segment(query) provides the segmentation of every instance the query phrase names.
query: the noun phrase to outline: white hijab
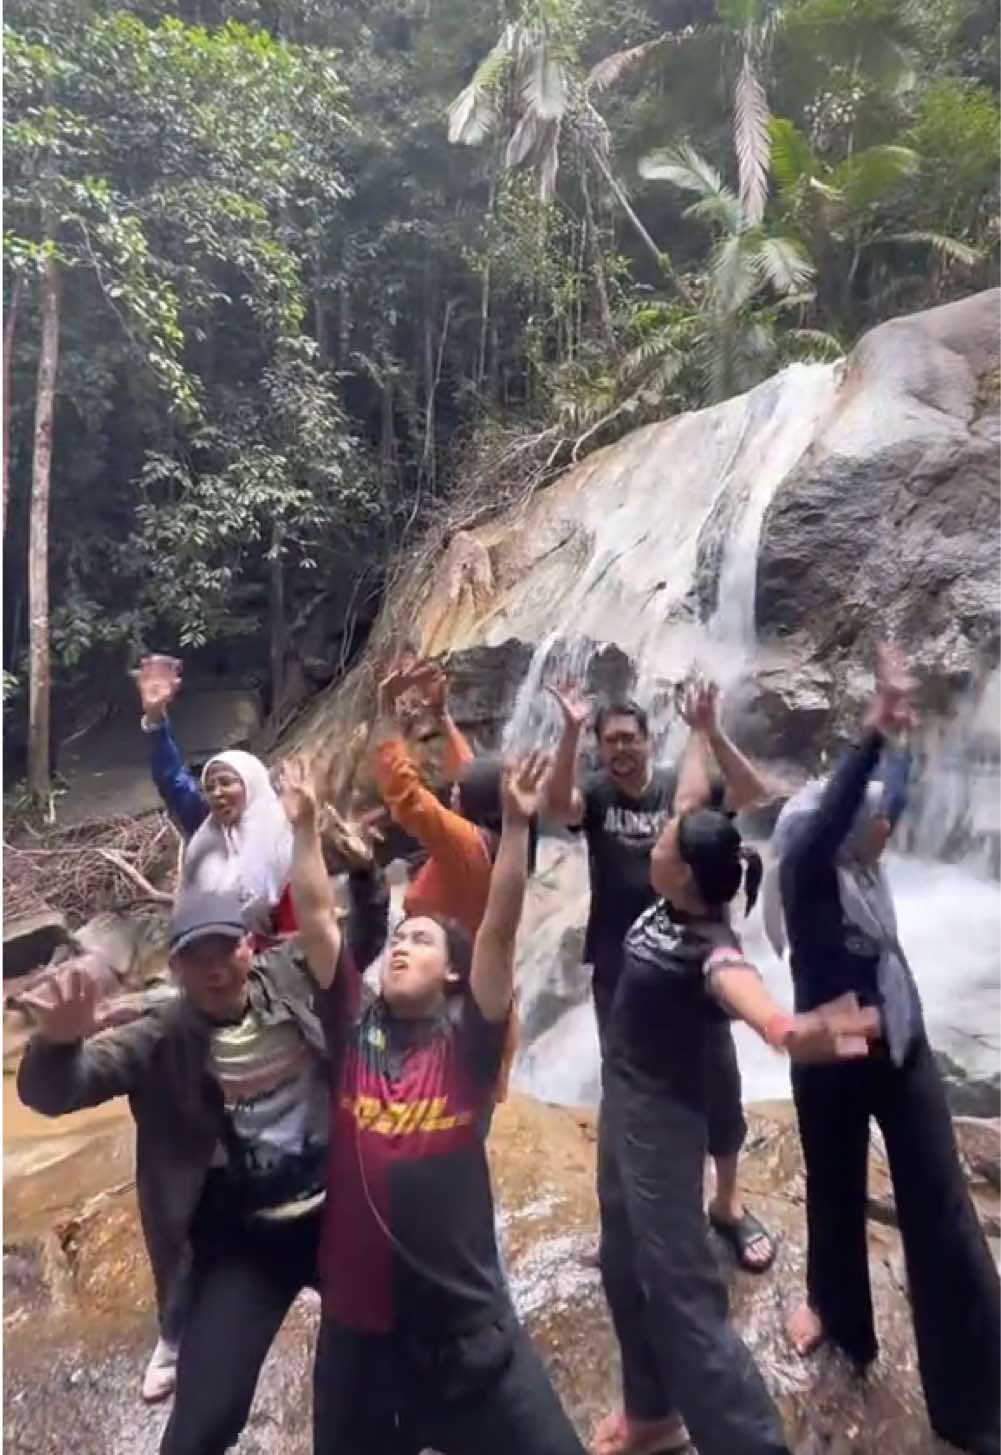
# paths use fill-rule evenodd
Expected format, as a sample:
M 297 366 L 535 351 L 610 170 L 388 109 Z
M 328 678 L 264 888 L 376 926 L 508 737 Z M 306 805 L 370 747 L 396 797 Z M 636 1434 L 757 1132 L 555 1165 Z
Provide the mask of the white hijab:
M 215 766 L 226 766 L 242 780 L 246 799 L 242 814 L 236 824 L 223 826 L 208 816 L 190 840 L 184 859 L 183 878 L 185 886 L 213 892 L 237 891 L 243 904 L 249 927 L 264 934 L 270 931 L 272 912 L 288 882 L 292 852 L 292 834 L 288 821 L 264 763 L 249 753 L 233 750 L 218 753 L 206 765 L 202 774 L 203 789 L 210 770 Z

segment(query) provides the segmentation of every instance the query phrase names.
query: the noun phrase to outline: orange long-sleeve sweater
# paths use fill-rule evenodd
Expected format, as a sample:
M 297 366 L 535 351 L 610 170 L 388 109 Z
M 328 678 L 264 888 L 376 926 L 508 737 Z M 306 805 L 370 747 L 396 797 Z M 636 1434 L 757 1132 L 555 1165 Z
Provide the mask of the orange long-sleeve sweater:
M 428 858 L 408 887 L 403 901 L 407 915 L 441 914 L 457 920 L 474 939 L 486 908 L 492 862 L 482 831 L 464 817 L 445 807 L 421 780 L 404 741 L 395 737 L 377 745 L 372 756 L 372 772 L 383 800 L 394 821 L 427 849 Z M 518 1038 L 517 1011 L 512 1009 L 498 1082 L 497 1101 L 506 1098 L 511 1067 Z M 474 756 L 460 731 L 452 724 L 447 734 L 448 751 L 456 771 Z

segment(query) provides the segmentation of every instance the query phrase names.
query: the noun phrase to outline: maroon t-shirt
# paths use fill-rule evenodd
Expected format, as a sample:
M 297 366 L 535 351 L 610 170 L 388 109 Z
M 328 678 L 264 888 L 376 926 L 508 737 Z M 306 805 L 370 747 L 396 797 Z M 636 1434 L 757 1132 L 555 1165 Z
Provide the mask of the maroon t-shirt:
M 438 1337 L 476 1328 L 495 1315 L 505 1301 L 495 1239 L 493 1204 L 484 1144 L 504 1042 L 506 1024 L 487 1023 L 468 992 L 433 1020 L 405 1021 L 393 1018 L 381 998 L 368 991 L 346 953 L 342 957 L 324 1019 L 335 1050 L 325 1221 L 320 1259 L 324 1313 L 351 1329 L 372 1332 L 407 1330 Z

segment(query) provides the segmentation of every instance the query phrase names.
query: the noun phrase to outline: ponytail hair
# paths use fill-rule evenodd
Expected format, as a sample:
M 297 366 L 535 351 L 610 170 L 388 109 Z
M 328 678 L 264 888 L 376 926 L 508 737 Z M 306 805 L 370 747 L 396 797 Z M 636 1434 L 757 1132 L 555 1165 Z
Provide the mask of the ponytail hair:
M 742 842 L 740 833 L 730 818 L 715 810 L 702 808 L 682 814 L 679 819 L 677 842 L 681 857 L 691 870 L 700 895 L 710 908 L 721 909 L 735 898 L 743 884 L 745 892 L 745 914 L 749 914 L 757 898 L 763 875 L 762 861 L 757 851 Z

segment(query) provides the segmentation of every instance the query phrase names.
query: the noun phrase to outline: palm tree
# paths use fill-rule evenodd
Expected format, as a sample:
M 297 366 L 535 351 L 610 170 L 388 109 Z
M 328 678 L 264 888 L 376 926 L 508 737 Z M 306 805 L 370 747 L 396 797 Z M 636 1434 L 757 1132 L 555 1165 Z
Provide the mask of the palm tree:
M 633 208 L 623 186 L 612 171 L 610 131 L 591 98 L 647 63 L 667 46 L 680 44 L 690 32 L 666 33 L 650 41 L 604 58 L 584 74 L 560 29 L 558 7 L 549 0 L 527 5 L 520 19 L 508 23 L 468 84 L 448 108 L 448 139 L 453 144 L 477 146 L 492 136 L 507 134 L 503 165 L 508 168 L 528 167 L 535 175 L 540 202 L 549 203 L 554 199 L 561 160 L 561 142 L 567 136 L 616 199 L 641 243 L 659 267 L 671 273 L 669 258 L 661 252 Z M 680 294 L 686 296 L 684 281 L 673 278 Z M 591 206 L 584 179 L 585 207 Z
M 814 265 L 796 237 L 773 233 L 745 207 L 737 193 L 725 183 L 719 172 L 687 143 L 650 154 L 640 161 L 640 174 L 648 179 L 665 181 L 696 198 L 682 215 L 708 226 L 714 236 L 695 343 L 710 400 L 724 399 L 759 380 L 792 356 L 833 357 L 842 351 L 837 339 L 818 330 L 779 329 L 784 314 L 805 307 L 813 299 Z
M 981 251 L 959 239 L 929 230 L 900 231 L 893 225 L 888 206 L 903 184 L 918 174 L 921 158 L 910 148 L 894 144 L 876 145 L 855 152 L 835 163 L 821 157 L 804 134 L 787 118 L 773 118 L 770 125 L 772 170 L 778 193 L 777 201 L 784 223 L 808 250 L 817 264 L 820 288 L 828 310 L 848 320 L 854 284 L 865 252 L 879 246 L 923 247 L 961 267 L 972 267 L 982 259 Z

